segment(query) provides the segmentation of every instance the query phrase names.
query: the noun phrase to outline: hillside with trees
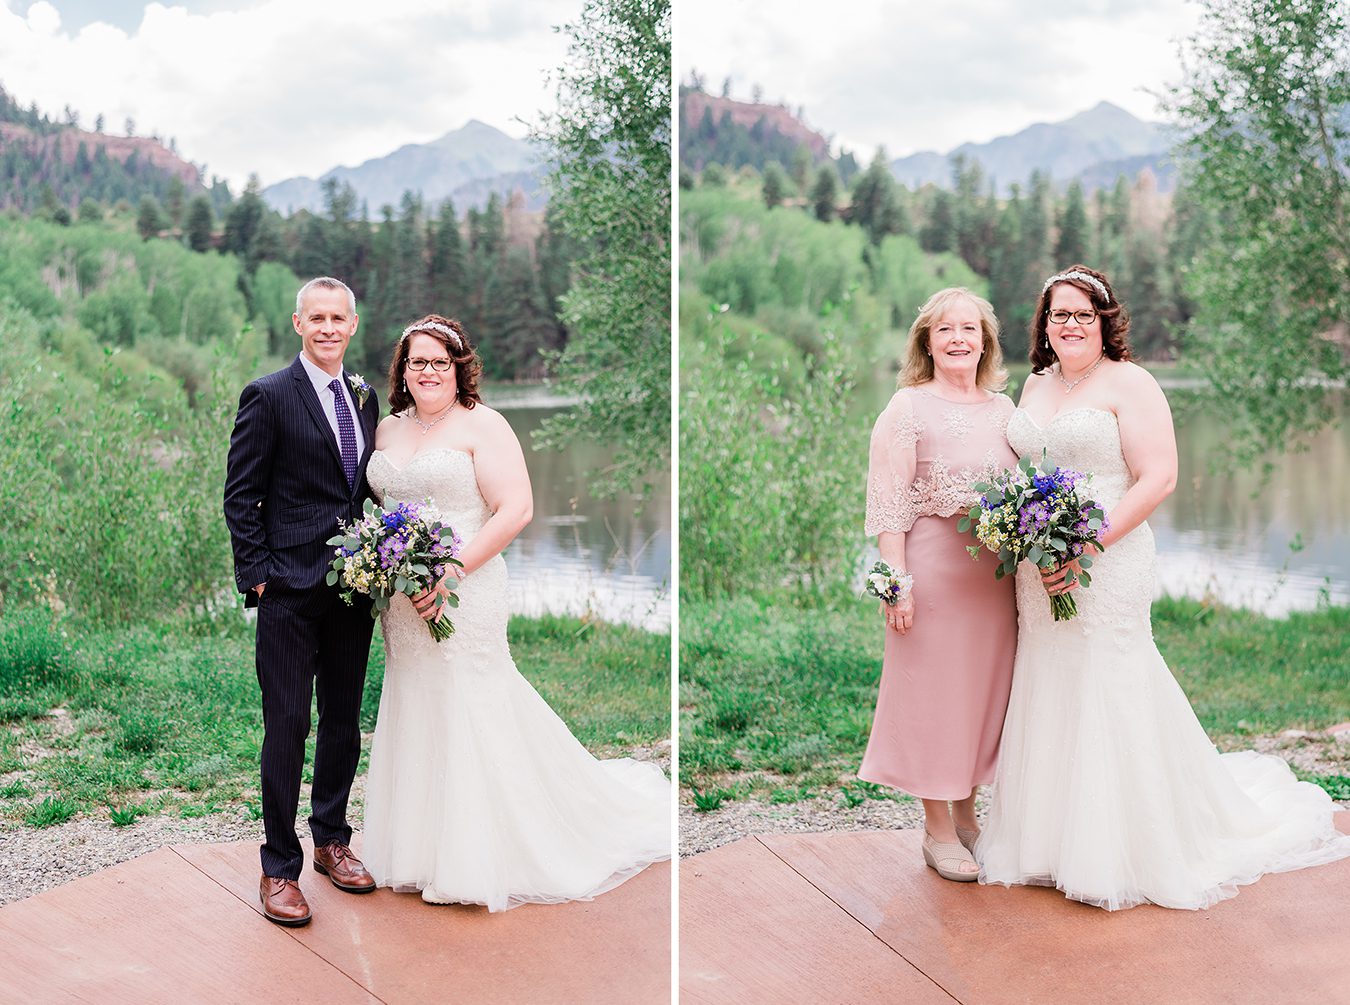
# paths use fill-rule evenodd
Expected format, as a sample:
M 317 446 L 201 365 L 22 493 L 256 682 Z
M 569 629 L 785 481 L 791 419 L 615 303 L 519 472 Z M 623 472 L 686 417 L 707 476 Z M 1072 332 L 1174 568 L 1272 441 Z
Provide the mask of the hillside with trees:
M 268 206 L 256 177 L 236 196 L 220 178 L 203 185 L 204 169 L 183 159 L 157 138 L 104 134 L 101 119 L 93 132 L 80 128 L 80 114 L 68 108 L 60 121 L 0 91 L 0 211 L 9 214 L 0 296 L 16 299 L 38 314 L 90 321 L 106 306 L 112 313 L 86 328 L 102 341 L 128 350 L 151 336 L 199 342 L 205 330 L 186 300 L 177 323 L 149 324 L 148 302 L 168 295 L 146 269 L 93 269 L 89 255 L 123 263 L 153 254 L 152 247 L 164 244 L 210 261 L 222 261 L 240 302 L 227 315 L 237 324 L 252 323 L 265 337 L 260 348 L 273 363 L 296 349 L 289 316 L 301 277 L 332 273 L 356 291 L 362 323 L 348 361 L 366 374 L 383 372 L 395 339 L 409 319 L 434 310 L 457 317 L 480 343 L 490 380 L 540 379 L 546 374 L 543 354 L 565 348 L 569 330 L 559 318 L 559 300 L 569 284 L 576 243 L 563 237 L 548 212 L 530 208 L 521 196 L 488 195 L 482 205 L 458 209 L 451 200 L 427 201 L 413 191 L 372 211 L 350 184 L 332 176 L 319 184 L 319 208 L 285 216 Z M 132 254 L 129 238 L 147 245 Z

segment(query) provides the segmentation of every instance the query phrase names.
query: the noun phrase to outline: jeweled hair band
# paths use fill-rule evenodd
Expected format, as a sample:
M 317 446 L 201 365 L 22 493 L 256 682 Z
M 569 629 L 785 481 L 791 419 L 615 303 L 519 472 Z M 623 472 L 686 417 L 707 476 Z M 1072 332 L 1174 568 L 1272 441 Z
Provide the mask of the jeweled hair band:
M 459 334 L 449 327 L 438 322 L 427 322 L 408 326 L 404 329 L 400 337 L 400 343 L 405 340 L 411 333 L 419 331 L 435 331 L 448 336 L 459 350 L 463 352 L 463 344 Z
M 1095 277 L 1076 270 L 1051 276 L 1045 283 L 1042 290 L 1042 294 L 1056 283 L 1068 280 L 1078 280 L 1086 282 L 1096 290 L 1106 302 L 1111 303 L 1110 296 L 1104 284 Z

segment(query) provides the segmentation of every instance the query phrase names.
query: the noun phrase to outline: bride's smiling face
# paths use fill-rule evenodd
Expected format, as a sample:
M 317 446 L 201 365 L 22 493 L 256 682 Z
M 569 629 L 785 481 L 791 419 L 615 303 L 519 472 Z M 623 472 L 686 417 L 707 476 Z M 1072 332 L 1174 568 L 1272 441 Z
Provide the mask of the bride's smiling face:
M 449 406 L 457 393 L 455 366 L 444 344 L 433 336 L 423 333 L 415 333 L 410 338 L 408 349 L 408 363 L 405 367 L 405 379 L 408 390 L 420 412 L 434 414 Z M 438 361 L 450 362 L 448 369 L 438 370 L 436 366 L 445 364 Z M 413 364 L 428 361 L 421 370 L 416 369 Z
M 1102 323 L 1099 315 L 1085 325 L 1073 314 L 1086 311 L 1095 314 L 1096 310 L 1089 296 L 1079 288 L 1069 283 L 1061 283 L 1052 288 L 1048 311 L 1052 316 L 1057 312 L 1068 312 L 1071 316 L 1061 324 L 1047 318 L 1046 332 L 1051 348 L 1059 359 L 1071 369 L 1095 362 L 1103 350 Z

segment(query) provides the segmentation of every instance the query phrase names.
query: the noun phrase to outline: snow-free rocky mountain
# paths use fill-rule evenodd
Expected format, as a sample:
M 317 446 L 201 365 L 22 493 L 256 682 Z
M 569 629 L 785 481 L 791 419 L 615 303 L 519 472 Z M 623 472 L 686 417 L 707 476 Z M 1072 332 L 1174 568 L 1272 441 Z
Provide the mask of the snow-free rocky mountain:
M 534 147 L 526 140 L 517 139 L 483 122 L 475 120 L 427 144 L 408 144 L 383 157 L 369 160 L 356 167 L 337 166 L 317 179 L 301 177 L 288 179 L 262 189 L 262 197 L 272 207 L 287 215 L 303 209 L 319 212 L 323 207 L 322 183 L 331 177 L 350 184 L 374 217 L 385 203 L 397 207 L 406 191 L 419 192 L 428 208 L 447 198 L 454 200 L 458 213 L 472 207 L 482 208 L 494 192 L 506 199 L 514 190 L 522 191 L 528 209 L 541 209 L 546 201 L 541 182 L 544 166 Z
M 1034 170 L 1047 172 L 1053 181 L 1065 182 L 1080 176 L 1088 186 L 1112 184 L 1122 169 L 1133 175 L 1146 166 L 1160 177 L 1172 177 L 1167 155 L 1176 139 L 1163 124 L 1142 121 L 1124 109 L 1103 101 L 1093 108 L 1056 123 L 1037 123 L 1018 132 L 983 143 L 965 143 L 946 153 L 921 152 L 890 162 L 893 177 L 912 188 L 931 182 L 946 188 L 952 185 L 952 159 L 960 154 L 982 163 L 986 176 L 994 178 L 1002 194 L 1014 183 L 1024 184 Z

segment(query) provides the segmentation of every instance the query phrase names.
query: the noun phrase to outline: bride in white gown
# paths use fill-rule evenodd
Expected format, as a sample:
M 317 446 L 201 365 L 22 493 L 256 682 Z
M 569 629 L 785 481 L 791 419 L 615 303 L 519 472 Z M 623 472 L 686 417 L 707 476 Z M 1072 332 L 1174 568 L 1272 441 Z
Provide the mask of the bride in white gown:
M 391 367 L 391 414 L 379 426 L 367 478 L 379 500 L 428 501 L 463 539 L 457 609 L 448 609 L 456 634 L 438 644 L 422 619 L 433 598 L 396 596 L 382 619 L 386 664 L 365 799 L 363 860 L 379 886 L 420 893 L 427 902 L 480 904 L 495 912 L 522 904 L 591 899 L 670 855 L 671 788 L 660 767 L 630 759 L 596 760 L 515 668 L 507 646 L 507 572 L 500 552 L 530 520 L 530 483 L 519 443 L 503 417 L 480 402 L 475 388 L 481 365 L 461 326 L 432 314 L 405 329 Z
M 1283 760 L 1249 751 L 1219 755 L 1153 643 L 1150 623 L 1155 548 L 1146 519 L 1175 485 L 1176 449 L 1168 403 L 1151 375 L 1128 360 L 1128 321 L 1105 276 L 1081 265 L 1048 280 L 1037 308 L 1033 368 L 1006 435 L 1017 454 L 1039 457 L 1044 447 L 1053 463 L 1091 474 L 1093 494 L 1109 513 L 1104 552 L 1093 561 L 1091 586 L 1075 593 L 1080 614 L 1070 621 L 1053 622 L 1047 593 L 1074 588 L 1061 572 L 1044 578 L 1026 561 L 1017 568 L 1018 646 L 990 816 L 975 848 L 982 883 L 1054 885 L 1069 897 L 1113 911 L 1148 902 L 1172 908 L 1199 909 L 1236 894 L 1238 887 L 1269 873 L 1317 865 L 1350 856 L 1350 837 L 1339 834 L 1333 823 L 1334 805 L 1322 788 L 1296 780 Z

